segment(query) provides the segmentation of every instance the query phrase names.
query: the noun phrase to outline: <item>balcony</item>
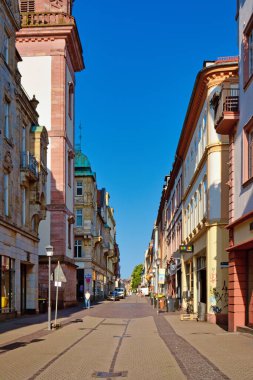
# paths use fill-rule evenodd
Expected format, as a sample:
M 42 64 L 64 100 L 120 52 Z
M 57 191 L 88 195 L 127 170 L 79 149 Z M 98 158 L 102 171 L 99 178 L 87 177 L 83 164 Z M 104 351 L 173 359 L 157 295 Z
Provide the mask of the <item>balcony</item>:
M 41 27 L 46 26 L 44 27 L 53 26 L 62 26 L 75 25 L 75 21 L 73 16 L 64 13 L 44 12 L 35 13 L 30 12 L 28 13 L 21 13 L 22 27 L 22 28 L 33 27 Z
M 33 181 L 37 181 L 39 176 L 38 165 L 38 163 L 34 156 L 28 151 L 21 153 L 21 174 L 24 173 L 27 179 Z M 22 181 L 26 179 L 22 178 Z
M 230 134 L 235 126 L 239 120 L 239 89 L 231 88 L 223 88 L 219 95 L 215 94 L 211 102 L 214 109 L 214 120 L 216 131 L 217 133 L 225 135 Z

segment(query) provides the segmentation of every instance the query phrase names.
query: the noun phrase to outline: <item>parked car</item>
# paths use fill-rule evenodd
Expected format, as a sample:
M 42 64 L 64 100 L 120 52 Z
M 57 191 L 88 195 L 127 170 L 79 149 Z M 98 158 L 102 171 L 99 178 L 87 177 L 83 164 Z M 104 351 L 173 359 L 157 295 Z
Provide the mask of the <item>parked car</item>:
M 107 298 L 109 300 L 116 301 L 120 299 L 120 298 L 117 292 L 115 291 L 110 291 Z
M 125 289 L 123 288 L 116 287 L 115 290 L 118 294 L 120 296 L 118 297 L 124 299 L 125 297 Z

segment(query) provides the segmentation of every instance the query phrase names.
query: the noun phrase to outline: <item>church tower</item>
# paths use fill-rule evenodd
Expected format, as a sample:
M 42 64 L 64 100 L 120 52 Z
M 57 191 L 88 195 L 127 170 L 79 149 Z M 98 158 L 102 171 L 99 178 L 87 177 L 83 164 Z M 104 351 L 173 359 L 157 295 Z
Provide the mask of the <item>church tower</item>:
M 43 296 L 47 291 L 47 259 L 44 248 L 48 245 L 52 245 L 54 249 L 53 263 L 60 262 L 68 282 L 61 289 L 61 301 L 64 306 L 73 304 L 76 299 L 76 268 L 73 258 L 74 243 L 73 238 L 74 208 L 74 127 L 75 73 L 84 69 L 82 49 L 75 20 L 72 14 L 72 7 L 74 0 L 19 0 L 22 22 L 22 28 L 17 34 L 17 47 L 22 59 L 19 67 L 22 77 L 22 83 L 31 98 L 35 94 L 39 102 L 37 109 L 40 116 L 39 122 L 47 128 L 49 137 L 48 158 L 48 182 L 47 217 L 45 221 L 41 222 L 39 230 L 40 275 L 39 282 L 39 293 Z

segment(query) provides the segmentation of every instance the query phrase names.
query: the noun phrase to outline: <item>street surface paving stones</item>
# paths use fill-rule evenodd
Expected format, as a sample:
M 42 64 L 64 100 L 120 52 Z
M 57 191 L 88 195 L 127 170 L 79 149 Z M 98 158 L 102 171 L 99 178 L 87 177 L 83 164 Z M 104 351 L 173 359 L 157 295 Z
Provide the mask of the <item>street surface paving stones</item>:
M 204 380 L 232 379 L 253 380 L 253 335 L 237 333 L 229 333 L 217 326 L 205 322 L 187 321 L 180 321 L 179 313 L 168 313 L 162 312 L 158 315 L 149 303 L 149 299 L 136 296 L 131 296 L 123 300 L 115 302 L 105 301 L 87 310 L 78 307 L 64 310 L 59 312 L 61 328 L 51 331 L 47 331 L 47 314 L 42 315 L 18 318 L 14 320 L 0 323 L 0 380 L 31 380 L 35 379 L 52 380 L 87 380 L 102 379 L 111 380 L 115 379 L 138 380 L 179 380 L 183 379 Z

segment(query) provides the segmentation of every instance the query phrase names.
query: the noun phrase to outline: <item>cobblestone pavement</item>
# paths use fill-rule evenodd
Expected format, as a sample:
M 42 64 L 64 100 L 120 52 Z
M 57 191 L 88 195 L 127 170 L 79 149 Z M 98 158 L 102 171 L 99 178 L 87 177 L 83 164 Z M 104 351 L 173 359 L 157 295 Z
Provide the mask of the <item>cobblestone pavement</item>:
M 147 299 L 134 296 L 117 302 L 106 301 L 87 310 L 76 308 L 61 312 L 60 320 L 62 328 L 51 332 L 47 330 L 46 315 L 22 318 L 0 324 L 0 380 L 23 380 L 42 379 L 46 380 L 107 379 L 151 380 L 212 379 L 235 379 L 245 380 L 253 378 L 253 336 L 228 333 L 214 325 L 192 321 L 180 321 L 179 315 L 172 313 L 157 313 L 149 304 Z

